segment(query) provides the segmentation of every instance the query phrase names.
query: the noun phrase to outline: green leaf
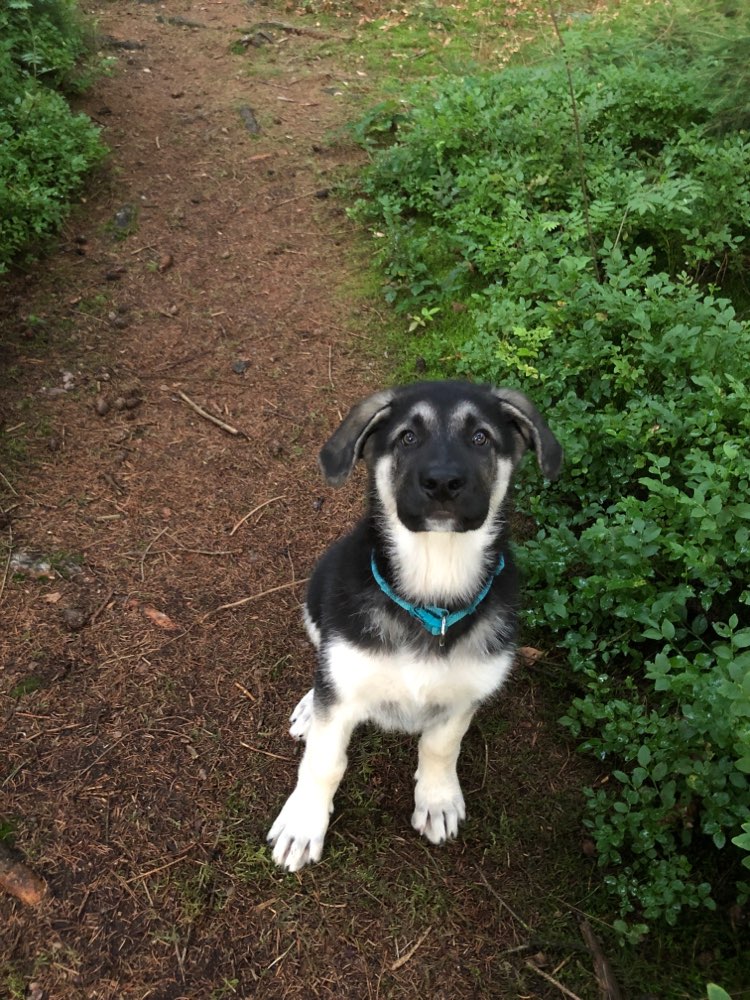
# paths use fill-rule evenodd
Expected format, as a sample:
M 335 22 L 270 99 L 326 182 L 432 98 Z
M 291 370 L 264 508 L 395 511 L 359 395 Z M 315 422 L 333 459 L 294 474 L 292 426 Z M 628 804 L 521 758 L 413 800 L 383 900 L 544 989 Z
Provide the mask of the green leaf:
M 708 1000 L 732 1000 L 731 996 L 720 986 L 710 982 L 707 986 L 707 996 Z
M 645 768 L 647 767 L 651 760 L 651 752 L 648 746 L 640 746 L 637 756 L 638 763 Z

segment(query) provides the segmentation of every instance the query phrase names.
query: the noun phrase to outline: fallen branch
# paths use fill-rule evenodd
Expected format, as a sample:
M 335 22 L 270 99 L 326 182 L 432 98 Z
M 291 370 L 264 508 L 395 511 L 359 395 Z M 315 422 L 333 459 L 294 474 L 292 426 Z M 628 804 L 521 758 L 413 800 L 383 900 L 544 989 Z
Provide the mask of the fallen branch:
M 47 887 L 46 883 L 21 862 L 17 860 L 13 853 L 0 841 L 0 887 L 27 905 L 34 906 L 38 905 L 47 893 Z
M 580 919 L 579 924 L 582 936 L 591 953 L 594 963 L 594 971 L 600 991 L 601 1000 L 622 1000 L 622 995 L 610 964 L 603 951 L 601 945 L 589 924 L 585 919 Z
M 227 432 L 235 436 L 242 434 L 238 429 L 226 423 L 203 409 L 180 390 L 178 390 L 178 396 L 198 414 L 203 418 L 208 420 Z
M 284 22 L 274 21 L 261 21 L 251 27 L 246 35 L 240 39 L 240 44 L 247 45 L 255 32 L 263 33 L 264 28 L 281 31 L 285 33 L 301 36 L 308 36 L 315 39 L 326 40 L 330 39 L 347 42 L 354 42 L 354 36 L 344 36 L 331 33 L 312 28 L 295 26 Z

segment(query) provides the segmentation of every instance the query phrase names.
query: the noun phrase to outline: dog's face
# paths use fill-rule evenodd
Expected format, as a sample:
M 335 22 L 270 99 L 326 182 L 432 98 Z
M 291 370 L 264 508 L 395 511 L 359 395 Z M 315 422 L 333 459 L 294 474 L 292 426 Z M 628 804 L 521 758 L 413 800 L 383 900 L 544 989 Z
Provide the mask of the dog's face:
M 500 506 L 515 466 L 529 446 L 535 450 L 540 467 L 548 479 L 558 477 L 563 451 L 532 403 L 522 393 L 455 381 L 419 383 L 377 393 L 355 406 L 321 451 L 321 467 L 331 485 L 339 485 L 347 479 L 359 457 L 365 458 L 379 499 L 389 517 L 395 516 L 411 532 L 443 531 L 462 532 L 479 529 Z

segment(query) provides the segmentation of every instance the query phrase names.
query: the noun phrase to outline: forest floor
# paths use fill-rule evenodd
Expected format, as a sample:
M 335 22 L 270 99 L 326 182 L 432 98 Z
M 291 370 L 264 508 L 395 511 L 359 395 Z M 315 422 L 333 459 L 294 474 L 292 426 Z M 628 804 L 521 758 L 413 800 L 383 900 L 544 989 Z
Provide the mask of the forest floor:
M 288 714 L 310 684 L 314 663 L 299 617 L 304 582 L 317 556 L 360 513 L 363 477 L 333 494 L 318 477 L 316 452 L 351 404 L 390 377 L 365 244 L 334 190 L 364 156 L 340 129 L 366 101 L 367 70 L 357 69 L 357 31 L 391 8 L 373 1 L 327 19 L 234 0 L 120 0 L 94 7 L 106 52 L 118 55 L 112 74 L 99 80 L 80 106 L 101 125 L 112 155 L 55 249 L 40 266 L 5 280 L 0 305 L 1 558 L 0 563 L 0 829 L 49 888 L 35 908 L 0 895 L 0 995 L 39 1000 L 212 998 L 558 998 L 561 984 L 584 1000 L 600 996 L 592 958 L 578 930 L 587 882 L 599 883 L 580 831 L 582 788 L 598 776 L 573 754 L 555 720 L 561 711 L 543 664 L 519 666 L 500 700 L 483 710 L 466 739 L 460 766 L 470 815 L 457 841 L 436 850 L 410 829 L 414 740 L 366 731 L 355 739 L 323 862 L 290 876 L 273 868 L 264 836 L 294 782 L 299 749 L 287 735 Z

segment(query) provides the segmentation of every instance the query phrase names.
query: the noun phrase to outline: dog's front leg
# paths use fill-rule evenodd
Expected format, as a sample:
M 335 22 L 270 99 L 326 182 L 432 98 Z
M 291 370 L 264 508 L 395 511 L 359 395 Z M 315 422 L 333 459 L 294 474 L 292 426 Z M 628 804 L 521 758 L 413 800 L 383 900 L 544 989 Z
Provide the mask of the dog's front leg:
M 320 861 L 335 793 L 342 778 L 347 764 L 346 751 L 355 723 L 339 705 L 328 710 L 324 717 L 313 711 L 304 754 L 300 766 L 296 788 L 288 799 L 268 834 L 268 841 L 274 845 L 273 858 L 276 864 L 290 871 L 297 871 L 309 862 Z
M 475 711 L 473 707 L 423 731 L 419 744 L 418 768 L 416 773 L 415 808 L 412 818 L 412 826 L 434 844 L 438 844 L 457 835 L 459 823 L 465 819 L 465 806 L 456 768 L 462 739 L 470 724 Z

